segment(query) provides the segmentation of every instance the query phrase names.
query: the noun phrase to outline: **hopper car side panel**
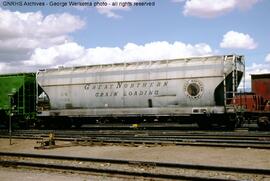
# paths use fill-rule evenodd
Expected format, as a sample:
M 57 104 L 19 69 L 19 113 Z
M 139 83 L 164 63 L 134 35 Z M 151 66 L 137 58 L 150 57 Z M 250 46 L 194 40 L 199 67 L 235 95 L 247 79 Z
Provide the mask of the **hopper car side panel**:
M 222 77 L 210 77 L 206 78 L 196 78 L 191 81 L 188 79 L 182 79 L 178 78 L 169 80 L 168 79 L 152 80 L 147 81 L 113 82 L 87 84 L 71 85 L 62 85 L 43 87 L 44 91 L 53 94 L 49 94 L 52 109 L 57 109 L 102 108 L 116 108 L 149 107 L 182 107 L 207 106 L 215 106 L 215 100 L 214 96 L 215 84 L 220 84 L 222 81 Z M 192 92 L 192 90 L 188 90 L 187 86 L 193 82 L 199 83 L 201 93 L 196 96 L 196 92 Z M 152 103 L 152 106 L 149 105 L 149 99 Z M 210 86 L 207 82 L 211 82 Z
M 41 111 L 39 115 L 41 117 L 59 116 L 76 117 L 99 117 L 122 116 L 176 116 L 198 114 L 222 114 L 227 111 L 225 99 L 232 96 L 232 93 L 227 94 L 227 92 L 236 90 L 244 71 L 243 56 L 238 56 L 230 55 L 228 56 L 221 56 L 199 57 L 171 60 L 151 61 L 88 66 L 67 68 L 51 69 L 44 70 L 37 73 L 37 81 L 42 90 L 46 93 L 50 102 L 50 109 Z M 237 81 L 232 82 L 232 78 Z M 224 87 L 224 81 L 226 86 Z

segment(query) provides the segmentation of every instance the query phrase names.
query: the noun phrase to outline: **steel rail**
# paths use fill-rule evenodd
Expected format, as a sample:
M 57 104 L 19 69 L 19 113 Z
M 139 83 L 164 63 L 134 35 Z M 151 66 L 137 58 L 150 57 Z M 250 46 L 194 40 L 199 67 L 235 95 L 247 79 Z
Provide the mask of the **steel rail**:
M 238 173 L 251 174 L 270 175 L 270 169 L 249 168 L 237 167 L 214 166 L 208 165 L 203 165 L 185 164 L 177 163 L 155 162 L 147 161 L 127 160 L 105 159 L 100 158 L 78 157 L 51 155 L 32 154 L 24 153 L 4 152 L 0 152 L 0 155 L 3 156 L 25 158 L 51 159 L 58 160 L 78 161 L 93 162 L 100 162 L 113 164 L 142 165 L 148 165 L 156 167 L 161 167 L 183 169 L 201 170 L 212 171 L 217 171 Z M 0 164 L 6 166 L 8 165 L 27 166 L 47 168 L 64 169 L 82 171 L 87 171 L 103 173 L 107 173 L 125 175 L 129 175 L 138 176 L 159 178 L 176 179 L 180 179 L 203 180 L 225 180 L 223 179 L 212 178 L 198 177 L 189 177 L 182 175 L 160 174 L 141 172 L 134 172 L 132 173 L 128 171 L 117 170 L 111 169 L 101 169 L 85 167 L 70 166 L 64 165 L 50 164 L 38 163 L 34 163 L 22 161 L 9 161 L 1 160 Z
M 270 137 L 270 135 L 269 131 L 267 132 L 255 132 L 257 131 L 251 132 L 241 132 L 233 131 L 235 132 L 221 131 L 184 131 L 180 130 L 176 131 L 166 130 L 133 130 L 118 130 L 112 129 L 114 130 L 14 130 L 13 133 L 22 134 L 46 134 L 52 132 L 59 134 L 67 133 L 70 134 L 92 134 L 90 135 L 98 134 L 102 134 L 119 135 L 123 134 L 125 135 L 129 134 L 133 135 L 138 134 L 147 134 L 150 136 L 160 136 L 164 135 L 177 136 L 211 136 L 227 136 L 244 137 L 242 136 L 249 137 L 256 137 L 261 136 Z M 0 130 L 0 134 L 4 134 L 8 132 L 8 130 Z
M 176 145 L 191 146 L 222 147 L 245 148 L 268 149 L 270 149 L 270 141 L 249 141 L 241 140 L 243 141 L 231 140 L 216 140 L 218 139 L 212 140 L 190 139 L 174 139 L 168 140 L 170 139 L 163 140 L 159 139 L 143 138 L 136 138 L 132 137 L 128 138 L 114 137 L 115 138 L 103 137 L 55 137 L 54 140 L 57 141 L 66 141 L 75 142 L 79 144 L 80 146 L 79 142 L 86 143 L 84 142 L 94 144 L 94 143 L 109 144 L 129 144 L 134 145 L 138 144 L 159 145 Z M 16 139 L 34 139 L 41 140 L 47 137 L 48 136 L 36 137 L 14 136 L 11 138 Z M 2 138 L 8 138 L 8 136 L 2 136 Z
M 67 134 L 69 133 L 61 134 L 55 133 L 55 135 L 59 138 L 63 138 L 67 137 L 78 138 L 84 137 L 95 138 L 122 138 L 120 139 L 129 138 L 138 139 L 142 140 L 147 139 L 173 141 L 183 140 L 190 139 L 202 140 L 202 141 L 206 140 L 210 143 L 210 140 L 218 140 L 230 142 L 239 142 L 237 141 L 245 142 L 270 143 L 270 137 L 261 136 L 253 137 L 249 137 L 241 136 L 243 137 L 227 136 L 213 136 L 201 135 L 195 136 L 197 135 L 191 136 L 192 135 L 180 136 L 160 135 L 153 136 L 151 135 L 141 135 L 137 134 L 137 135 L 126 134 L 126 135 L 122 134 L 116 135 L 118 134 L 102 134 L 104 133 L 96 134 L 83 134 L 79 133 L 75 134 Z M 49 135 L 47 134 L 34 134 L 28 133 L 30 134 L 24 134 L 16 133 L 12 135 L 18 137 L 30 137 L 32 136 L 33 138 L 38 137 L 45 137 Z M 4 135 L 0 135 L 0 137 L 4 137 L 7 136 L 6 134 Z
M 162 179 L 183 180 L 194 180 L 203 181 L 207 180 L 222 181 L 235 181 L 231 179 L 210 178 L 208 177 L 200 177 L 181 175 L 166 174 L 150 173 L 144 172 L 126 171 L 114 169 L 101 169 L 97 168 L 81 167 L 75 166 L 59 165 L 55 164 L 35 163 L 31 162 L 11 161 L 0 161 L 0 164 L 5 166 L 24 166 L 40 168 L 54 169 L 65 170 L 69 170 L 73 172 L 76 171 L 82 171 L 96 173 L 111 174 L 116 175 L 120 175 L 136 177 L 142 177 L 153 178 Z
M 190 132 L 192 133 L 174 132 L 176 133 L 157 131 L 159 132 L 142 131 L 144 132 L 138 131 L 128 131 L 124 132 L 118 131 L 108 131 L 104 132 L 97 131 L 99 132 L 87 131 L 71 131 L 67 130 L 63 131 L 53 130 L 49 130 L 47 131 L 14 131 L 13 134 L 15 136 L 22 136 L 20 135 L 26 136 L 30 135 L 45 136 L 49 134 L 49 133 L 53 133 L 59 137 L 70 136 L 72 135 L 73 137 L 77 136 L 78 137 L 86 136 L 105 137 L 125 137 L 123 136 L 130 137 L 132 136 L 137 137 L 142 137 L 169 138 L 186 138 L 207 139 L 223 139 L 244 140 L 242 139 L 249 140 L 270 140 L 270 134 L 269 132 L 262 134 L 239 134 L 223 132 L 217 134 L 217 133 L 213 134 L 212 132 L 210 133 L 206 132 L 204 133 Z M 0 136 L 4 136 L 8 134 L 8 132 L 0 132 Z
M 214 134 L 212 135 L 221 134 L 237 134 L 241 133 L 242 134 L 246 133 L 250 134 L 251 133 L 262 134 L 269 133 L 269 131 L 249 131 L 245 130 L 241 131 L 241 130 L 242 129 L 233 131 L 219 130 L 182 130 L 180 129 L 176 130 L 160 129 L 156 130 L 146 129 L 140 129 L 140 127 L 136 128 L 128 129 L 124 130 L 115 128 L 113 127 L 109 127 L 112 129 L 100 129 L 96 130 L 88 129 L 65 129 L 67 130 L 59 129 L 17 129 L 14 131 L 29 132 L 40 132 L 57 131 L 62 132 L 60 131 L 65 131 L 74 132 L 74 133 L 79 131 L 84 132 L 109 132 L 107 131 L 113 132 L 111 131 L 118 132 L 145 132 L 145 131 L 153 133 L 158 132 L 177 133 L 184 134 L 182 133 L 186 134 L 190 133 L 191 134 Z M 0 129 L 0 132 L 4 132 L 9 130 L 8 129 Z
M 161 145 L 168 145 L 195 146 L 214 147 L 224 147 L 243 148 L 247 148 L 266 149 L 270 149 L 270 144 L 264 145 L 266 144 L 260 144 L 240 143 L 242 142 L 236 143 L 220 142 L 215 142 L 213 141 L 209 142 L 205 141 L 203 142 L 199 140 L 191 140 L 173 141 L 166 141 L 146 140 L 142 140 L 136 139 L 138 140 L 130 139 L 117 139 L 119 140 L 113 139 L 92 139 L 82 138 L 80 139 L 76 139 L 76 142 L 85 142 L 87 141 L 91 143 L 112 144 L 110 143 L 119 144 L 129 144 L 134 145 L 138 144 Z M 67 141 L 67 139 L 59 139 L 57 140 Z M 70 142 L 73 139 L 69 139 Z
M 0 152 L 1 156 L 20 157 L 36 158 L 51 159 L 64 160 L 81 161 L 98 162 L 102 162 L 120 164 L 128 164 L 133 163 L 131 164 L 147 165 L 151 165 L 161 167 L 179 168 L 194 169 L 206 170 L 219 171 L 226 171 L 233 172 L 246 173 L 263 174 L 270 175 L 270 169 L 247 168 L 233 167 L 214 166 L 204 165 L 185 164 L 175 163 L 157 162 L 143 161 L 125 160 L 107 159 L 99 158 L 81 157 L 77 157 L 54 155 L 48 155 L 36 154 L 24 153 L 4 152 Z

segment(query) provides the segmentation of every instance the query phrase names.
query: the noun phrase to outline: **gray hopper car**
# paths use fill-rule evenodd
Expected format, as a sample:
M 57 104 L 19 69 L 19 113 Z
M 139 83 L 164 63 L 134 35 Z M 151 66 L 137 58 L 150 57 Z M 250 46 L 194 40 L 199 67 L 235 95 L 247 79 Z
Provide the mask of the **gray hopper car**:
M 237 55 L 224 55 L 222 56 L 196 57 L 179 59 L 135 62 L 122 63 L 64 68 L 40 70 L 37 74 L 37 82 L 39 86 L 39 101 L 43 94 L 43 100 L 48 100 L 49 105 L 39 107 L 39 117 L 44 119 L 53 117 L 70 118 L 73 120 L 95 120 L 112 118 L 117 120 L 118 118 L 125 119 L 138 118 L 146 120 L 177 120 L 187 116 L 196 121 L 203 127 L 216 119 L 219 124 L 235 123 L 238 111 L 236 107 L 232 105 L 233 98 L 237 92 L 237 88 L 244 73 L 244 57 Z

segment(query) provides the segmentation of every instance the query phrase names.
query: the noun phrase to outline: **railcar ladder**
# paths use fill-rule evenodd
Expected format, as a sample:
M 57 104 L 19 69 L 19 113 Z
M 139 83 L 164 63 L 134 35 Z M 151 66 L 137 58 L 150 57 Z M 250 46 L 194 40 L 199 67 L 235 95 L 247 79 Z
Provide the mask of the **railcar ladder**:
M 236 93 L 237 95 L 238 80 L 237 63 L 236 64 L 237 58 L 235 55 L 231 55 L 229 56 L 225 56 L 224 63 L 224 75 L 223 73 L 224 79 L 223 81 L 224 85 L 224 101 L 225 111 L 231 111 L 236 112 L 235 99 Z M 226 65 L 225 65 L 227 61 L 231 61 L 232 65 L 232 78 L 231 83 L 229 79 L 226 81 L 227 74 L 225 73 Z M 231 91 L 230 89 L 231 86 Z M 232 85 L 229 85 L 230 84 Z

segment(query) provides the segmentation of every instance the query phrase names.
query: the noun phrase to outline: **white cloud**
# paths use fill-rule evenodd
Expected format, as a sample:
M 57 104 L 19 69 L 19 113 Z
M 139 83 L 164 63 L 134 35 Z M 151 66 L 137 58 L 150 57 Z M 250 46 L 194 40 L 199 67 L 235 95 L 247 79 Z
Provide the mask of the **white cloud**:
M 270 53 L 266 56 L 265 61 L 270 63 Z
M 266 63 L 267 64 L 260 64 L 254 63 L 250 66 L 247 66 L 245 70 L 246 70 L 245 75 L 245 89 L 246 87 L 248 91 L 249 90 L 251 89 L 251 74 L 260 74 L 269 73 L 270 71 L 270 64 Z M 243 81 L 240 86 L 238 87 L 243 87 Z
M 270 58 L 270 54 L 269 53 L 266 57 L 266 62 L 264 63 L 252 63 L 250 66 L 246 66 L 245 71 L 245 85 L 246 91 L 249 90 L 247 91 L 251 90 L 251 75 L 254 74 L 260 74 L 269 73 L 270 71 L 270 62 L 267 61 L 267 58 Z M 241 90 L 244 87 L 243 83 L 243 79 L 242 81 L 239 87 L 240 87 Z
M 208 44 L 201 43 L 193 45 L 189 44 L 185 44 L 181 42 L 175 42 L 171 44 L 165 41 L 158 41 L 154 42 L 148 43 L 144 45 L 139 45 L 132 43 L 126 44 L 123 48 L 115 47 L 101 47 L 91 48 L 87 49 L 73 42 L 68 43 L 61 45 L 54 46 L 46 49 L 36 49 L 34 53 L 29 60 L 25 61 L 24 63 L 29 66 L 29 65 L 36 66 L 36 65 L 51 66 L 61 65 L 68 66 L 80 65 L 103 64 L 121 62 L 151 60 L 170 59 L 183 57 L 196 56 L 210 55 L 213 53 L 211 48 Z
M 131 6 L 128 4 L 131 3 L 131 5 L 135 2 L 139 2 L 141 0 L 131 0 L 127 1 L 119 0 L 99 0 L 100 3 L 107 3 L 107 5 L 106 6 L 102 6 L 100 5 L 96 7 L 97 11 L 101 14 L 103 14 L 110 18 L 121 18 L 121 16 L 115 12 L 118 11 L 129 11 Z M 113 6 L 112 3 L 118 3 L 117 5 Z
M 6 64 L 1 62 L 0 63 L 0 72 L 4 72 L 2 71 L 6 68 Z
M 0 62 L 20 61 L 23 59 L 28 59 L 31 55 L 35 48 L 47 48 L 55 45 L 62 44 L 70 39 L 68 34 L 83 27 L 85 23 L 78 17 L 67 13 L 57 14 L 53 14 L 45 16 L 40 12 L 28 12 L 24 13 L 18 12 L 13 12 L 9 10 L 4 10 L 0 8 Z
M 33 67 L 29 67 L 24 65 L 23 62 L 19 62 L 13 63 L 14 62 L 8 63 L 4 62 L 0 62 L 0 74 L 10 73 L 14 73 L 29 72 L 33 72 L 37 70 Z
M 223 37 L 223 39 L 221 43 L 220 42 L 220 47 L 225 48 L 229 48 L 246 49 L 254 49 L 258 46 L 257 45 L 253 39 L 250 35 L 237 32 L 233 31 L 228 31 Z
M 254 74 L 266 73 L 268 72 L 269 74 L 270 70 L 270 64 L 261 64 L 253 63 L 252 65 L 246 68 L 247 73 Z
M 156 41 L 158 42 L 153 42 L 143 45 L 139 45 L 132 43 L 126 44 L 123 48 L 115 47 L 109 48 L 111 47 L 100 47 L 87 49 L 85 55 L 79 59 L 68 63 L 70 65 L 77 65 L 84 64 L 82 65 L 93 64 L 100 64 L 120 62 L 138 61 L 149 60 L 171 59 L 176 58 L 194 56 L 199 56 L 212 54 L 212 50 L 210 46 L 206 44 L 200 43 L 195 45 L 185 44 L 181 42 L 175 42 L 171 44 L 165 41 Z
M 84 51 L 85 51 L 84 48 L 73 42 L 67 42 L 67 43 L 50 47 L 46 49 L 39 48 L 35 49 L 34 53 L 31 56 L 30 60 L 23 62 L 27 65 L 37 66 L 38 65 L 45 66 L 47 65 L 54 66 L 58 64 L 65 64 L 66 61 L 74 60 L 74 59 L 78 58 L 83 55 Z
M 86 48 L 72 41 L 68 34 L 68 33 L 73 32 L 83 27 L 85 23 L 78 17 L 66 13 L 60 14 L 53 14 L 45 16 L 40 12 L 29 12 L 25 13 L 17 12 L 13 12 L 9 10 L 4 10 L 0 8 L 0 69 L 1 73 L 14 72 L 35 71 L 40 68 L 54 67 L 60 65 L 68 66 L 77 65 L 103 64 L 116 62 L 120 62 L 165 59 L 194 56 L 208 55 L 213 53 L 211 47 L 204 43 L 199 43 L 195 45 L 178 42 L 171 43 L 164 41 L 159 41 L 138 45 L 130 42 L 123 47 L 104 47 Z
M 245 10 L 250 8 L 258 2 L 261 0 L 212 0 L 186 0 L 185 2 L 183 14 L 187 16 L 193 16 L 205 18 L 211 18 L 225 14 L 235 9 Z M 174 0 L 174 2 L 184 2 L 181 0 Z
M 43 16 L 42 12 L 30 12 L 26 13 L 16 12 L 12 12 L 8 10 L 4 10 L 0 8 L 0 35 L 1 39 L 8 38 L 15 38 L 23 36 L 30 37 L 40 38 L 49 37 L 54 37 L 60 35 L 69 33 L 74 31 L 83 27 L 85 23 L 78 17 L 71 15 L 67 13 L 59 14 L 52 14 L 47 16 Z

